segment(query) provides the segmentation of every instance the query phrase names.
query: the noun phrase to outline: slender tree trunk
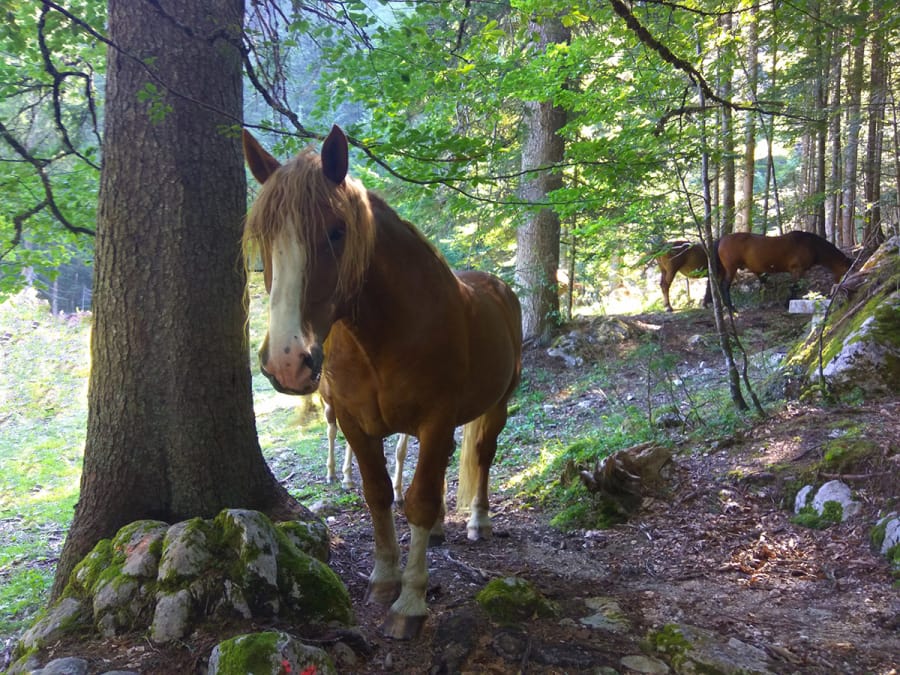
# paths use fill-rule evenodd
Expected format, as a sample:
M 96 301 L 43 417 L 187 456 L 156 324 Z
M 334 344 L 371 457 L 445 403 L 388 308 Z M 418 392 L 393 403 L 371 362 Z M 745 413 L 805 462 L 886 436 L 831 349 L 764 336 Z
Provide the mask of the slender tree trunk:
M 551 330 L 559 322 L 559 300 L 557 275 L 560 257 L 560 218 L 553 208 L 537 206 L 527 212 L 527 219 L 518 228 L 517 235 L 516 282 L 519 288 L 523 311 L 523 334 L 526 339 L 536 339 L 542 344 L 549 341 Z M 533 204 L 545 203 L 549 193 L 562 187 L 562 177 L 559 171 L 549 168 L 563 160 L 565 145 L 558 133 L 566 123 L 566 111 L 549 101 L 530 101 L 525 104 L 522 168 L 525 175 L 520 193 L 523 201 Z M 570 35 L 559 19 L 548 18 L 534 28 L 540 37 L 536 49 L 545 50 L 548 45 L 568 42 Z
M 830 45 L 823 32 L 823 16 L 821 1 L 814 3 L 818 39 L 816 39 L 814 48 L 816 67 L 813 96 L 818 120 L 815 125 L 811 141 L 811 182 L 809 196 L 811 203 L 811 219 L 807 231 L 825 237 L 825 211 L 827 139 L 828 124 L 827 117 L 828 87 L 828 71 L 830 63 Z
M 721 140 L 721 223 L 719 234 L 724 235 L 736 231 L 736 179 L 734 122 L 732 109 L 724 105 L 720 110 Z M 733 53 L 721 51 L 719 53 L 721 63 L 720 86 L 724 98 L 729 101 L 733 96 Z M 726 13 L 719 19 L 724 33 L 732 33 L 732 13 Z
M 756 131 L 756 113 L 752 111 L 747 111 L 745 119 L 744 138 L 744 154 L 742 184 L 742 195 L 739 218 L 740 224 L 739 230 L 752 233 L 753 227 L 754 185 L 755 173 Z M 757 99 L 758 69 L 758 29 L 759 5 L 754 3 L 751 7 L 745 27 L 747 81 L 748 97 L 754 103 Z
M 847 112 L 847 139 L 843 155 L 842 203 L 840 244 L 845 247 L 851 247 L 856 243 L 855 230 L 855 217 L 857 210 L 858 162 L 859 154 L 859 140 L 861 125 L 861 97 L 863 85 L 865 52 L 865 40 L 860 29 L 856 36 L 856 46 L 849 58 L 851 59 L 850 74 L 848 79 L 846 100 Z
M 843 46 L 840 42 L 840 33 L 835 31 L 835 45 L 833 52 L 830 81 L 831 85 L 831 99 L 829 107 L 829 126 L 828 133 L 831 140 L 830 171 L 825 208 L 825 236 L 831 241 L 836 242 L 839 229 L 841 170 L 842 166 L 841 157 L 841 109 Z
M 245 280 L 239 243 L 247 192 L 238 136 L 225 130 L 240 123 L 242 107 L 241 58 L 237 47 L 243 19 L 243 0 L 214 0 L 202 3 L 109 1 L 109 36 L 117 48 L 109 49 L 104 140 L 95 260 L 95 285 L 88 423 L 80 497 L 57 570 L 52 596 L 61 594 L 72 568 L 99 539 L 110 536 L 126 523 L 147 517 L 172 522 L 195 516 L 209 517 L 226 507 L 256 508 L 277 516 L 296 512 L 299 507 L 273 477 L 261 454 L 255 431 L 246 327 Z
M 883 46 L 883 30 L 881 26 L 883 15 L 881 0 L 874 0 L 872 22 L 875 28 L 871 35 L 870 103 L 869 108 L 870 112 L 864 172 L 865 180 L 865 194 L 867 207 L 863 240 L 865 246 L 874 247 L 883 241 L 884 235 L 881 229 L 881 164 L 886 96 L 886 70 Z

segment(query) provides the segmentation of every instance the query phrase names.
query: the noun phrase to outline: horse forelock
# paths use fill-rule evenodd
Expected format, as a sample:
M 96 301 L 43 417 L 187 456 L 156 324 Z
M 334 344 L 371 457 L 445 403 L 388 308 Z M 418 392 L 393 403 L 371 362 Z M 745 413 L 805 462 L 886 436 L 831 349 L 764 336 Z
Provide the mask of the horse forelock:
M 374 245 L 374 222 L 366 190 L 360 182 L 348 176 L 341 185 L 336 186 L 323 175 L 320 156 L 310 148 L 303 151 L 280 167 L 263 185 L 247 216 L 244 234 L 245 249 L 259 248 L 265 262 L 269 263 L 272 244 L 278 237 L 287 235 L 294 238 L 303 250 L 309 250 L 313 242 L 327 238 L 328 212 L 333 212 L 346 223 L 344 250 L 338 272 L 338 291 L 347 294 L 353 292 L 363 280 Z

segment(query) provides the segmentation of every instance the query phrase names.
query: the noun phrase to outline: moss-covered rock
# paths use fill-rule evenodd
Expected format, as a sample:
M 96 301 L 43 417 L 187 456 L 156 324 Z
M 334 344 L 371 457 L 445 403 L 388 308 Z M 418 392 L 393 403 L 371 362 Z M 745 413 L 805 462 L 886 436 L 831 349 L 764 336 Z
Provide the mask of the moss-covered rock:
M 328 563 L 330 556 L 330 539 L 327 527 L 322 520 L 306 521 L 293 520 L 276 523 L 276 530 L 284 535 L 300 550 L 324 563 Z
M 327 530 L 322 532 L 318 521 L 305 528 L 298 524 L 285 530 L 277 529 L 263 513 L 241 510 L 225 510 L 212 520 L 196 518 L 170 526 L 156 521 L 141 521 L 122 528 L 112 539 L 103 540 L 75 567 L 61 599 L 24 637 L 17 650 L 19 656 L 70 630 L 96 631 L 105 637 L 136 630 L 149 630 L 152 640 L 163 643 L 183 638 L 200 623 L 213 619 L 228 618 L 278 617 L 288 621 L 310 624 L 333 622 L 349 625 L 355 622 L 348 591 L 336 574 L 318 559 L 301 550 L 293 541 L 315 542 L 321 554 L 323 537 L 327 542 Z
M 886 557 L 895 574 L 900 574 L 900 516 L 896 513 L 889 513 L 877 522 L 870 535 L 873 547 Z
M 667 624 L 661 628 L 650 632 L 645 641 L 646 648 L 650 651 L 662 655 L 676 673 L 687 675 L 701 673 L 709 675 L 771 675 L 773 666 L 763 650 L 735 639 L 726 637 L 705 629 L 685 624 Z
M 314 622 L 337 621 L 344 624 L 352 624 L 354 619 L 348 590 L 331 568 L 318 559 L 297 548 L 287 534 L 276 529 L 279 543 L 277 583 L 283 599 L 286 604 L 285 610 L 296 614 Z
M 543 597 L 537 589 L 527 580 L 517 577 L 507 577 L 500 579 L 493 579 L 477 594 L 476 600 L 494 621 L 503 624 L 514 624 L 538 617 L 554 616 L 557 612 L 555 604 Z
M 792 350 L 787 361 L 788 365 L 801 368 L 808 385 L 820 386 L 822 376 L 832 393 L 838 395 L 859 391 L 865 394 L 896 393 L 900 388 L 900 256 L 898 252 L 899 237 L 894 237 L 880 248 L 865 265 L 858 279 L 866 278 L 849 300 L 834 306 L 819 342 L 820 330 L 814 327 L 805 341 Z M 819 360 L 821 350 L 821 374 Z
M 337 672 L 331 659 L 326 652 L 321 649 L 306 645 L 284 632 L 263 632 L 238 636 L 222 642 L 215 647 L 210 658 L 208 671 L 209 675 L 282 675 L 286 673 L 317 675 L 331 675 Z

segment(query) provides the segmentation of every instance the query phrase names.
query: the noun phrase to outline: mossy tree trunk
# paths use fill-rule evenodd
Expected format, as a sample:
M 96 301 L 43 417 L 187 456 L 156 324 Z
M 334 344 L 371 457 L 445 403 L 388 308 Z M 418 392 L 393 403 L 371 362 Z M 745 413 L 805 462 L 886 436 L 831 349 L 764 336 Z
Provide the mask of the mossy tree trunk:
M 275 480 L 262 457 L 256 434 L 246 331 L 245 282 L 239 238 L 246 206 L 246 186 L 239 138 L 233 131 L 241 122 L 242 96 L 240 41 L 244 9 L 242 0 L 216 0 L 204 3 L 110 1 L 108 71 L 103 157 L 97 229 L 88 424 L 80 498 L 57 570 L 52 596 L 58 597 L 72 568 L 99 539 L 109 536 L 126 523 L 147 517 L 172 522 L 194 516 L 210 517 L 225 507 L 251 507 L 279 517 L 302 509 Z

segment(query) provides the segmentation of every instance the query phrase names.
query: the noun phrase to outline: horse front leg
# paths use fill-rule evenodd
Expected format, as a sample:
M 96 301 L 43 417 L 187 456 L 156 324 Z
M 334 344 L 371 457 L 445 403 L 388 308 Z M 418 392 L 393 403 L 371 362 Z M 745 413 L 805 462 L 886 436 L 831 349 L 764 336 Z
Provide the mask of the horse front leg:
M 344 433 L 356 456 L 362 481 L 363 493 L 371 516 L 374 533 L 374 562 L 367 589 L 366 601 L 372 603 L 389 604 L 397 598 L 401 588 L 400 551 L 396 531 L 392 506 L 393 494 L 383 450 L 383 441 L 379 438 L 372 438 L 352 430 L 344 429 Z
M 427 616 L 426 594 L 428 578 L 427 565 L 427 551 L 433 528 L 442 517 L 443 511 L 442 507 L 446 467 L 453 450 L 453 426 L 435 433 L 419 433 L 419 456 L 414 476 L 407 492 L 404 508 L 410 528 L 410 541 L 406 565 L 402 574 L 402 583 L 400 595 L 391 607 L 381 629 L 386 636 L 398 639 L 410 639 L 419 635 Z

